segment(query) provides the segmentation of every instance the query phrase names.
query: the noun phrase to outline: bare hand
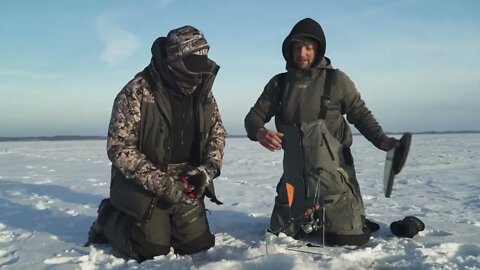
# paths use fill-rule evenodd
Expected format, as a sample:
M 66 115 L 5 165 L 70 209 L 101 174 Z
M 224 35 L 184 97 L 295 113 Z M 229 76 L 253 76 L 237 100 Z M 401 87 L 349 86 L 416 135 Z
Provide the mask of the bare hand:
M 282 143 L 283 133 L 278 132 L 266 129 L 267 128 L 261 128 L 257 130 L 256 137 L 259 143 L 263 146 L 271 151 L 280 150 L 282 147 Z

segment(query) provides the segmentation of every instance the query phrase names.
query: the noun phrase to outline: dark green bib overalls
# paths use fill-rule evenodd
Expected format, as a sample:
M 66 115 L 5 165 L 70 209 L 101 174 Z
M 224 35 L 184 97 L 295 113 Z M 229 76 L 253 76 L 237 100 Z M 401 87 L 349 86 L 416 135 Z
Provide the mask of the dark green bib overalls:
M 329 99 L 332 71 L 328 72 L 321 104 L 319 119 L 311 122 L 305 122 L 295 125 L 282 125 L 280 129 L 284 132 L 283 143 L 284 154 L 283 163 L 283 174 L 277 187 L 277 194 L 270 224 L 270 230 L 275 233 L 282 232 L 290 236 L 296 236 L 309 220 L 306 210 L 314 209 L 314 218 L 318 220 L 318 225 L 327 232 L 345 235 L 354 235 L 363 234 L 364 220 L 363 222 L 364 208 L 353 165 L 349 165 L 345 162 L 344 153 L 344 147 L 329 131 L 326 126 L 325 119 Z

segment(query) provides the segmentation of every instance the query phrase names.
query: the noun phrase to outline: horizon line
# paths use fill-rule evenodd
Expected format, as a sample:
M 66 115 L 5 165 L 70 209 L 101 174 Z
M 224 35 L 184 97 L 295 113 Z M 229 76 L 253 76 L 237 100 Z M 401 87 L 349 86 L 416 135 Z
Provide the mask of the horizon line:
M 13 141 L 58 141 L 79 140 L 103 140 L 107 139 L 107 136 L 93 135 L 54 135 L 52 136 L 10 136 L 0 137 L 0 142 Z M 417 134 L 457 134 L 476 133 L 480 133 L 480 130 L 454 130 L 450 131 L 446 130 L 442 131 L 437 131 L 431 130 L 429 131 L 424 131 L 402 132 L 385 132 L 385 134 L 402 134 L 406 133 Z M 227 138 L 238 138 L 247 137 L 247 134 L 235 134 L 231 135 L 227 135 Z M 362 134 L 358 133 L 351 133 L 355 136 Z

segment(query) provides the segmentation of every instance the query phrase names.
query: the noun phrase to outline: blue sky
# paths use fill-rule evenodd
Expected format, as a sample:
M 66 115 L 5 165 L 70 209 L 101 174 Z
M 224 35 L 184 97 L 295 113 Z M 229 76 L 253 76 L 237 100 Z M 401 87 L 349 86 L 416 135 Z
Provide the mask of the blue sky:
M 281 43 L 296 22 L 306 17 L 316 19 L 323 27 L 327 38 L 327 55 L 332 61 L 333 66 L 342 70 L 354 81 L 363 98 L 385 130 L 395 132 L 437 130 L 480 130 L 480 30 L 480 1 L 429 0 L 381 1 L 282 1 L 278 0 L 146 1 L 126 1 L 122 0 L 94 1 L 27 0 L 23 1 L 1 1 L 0 9 L 0 136 L 102 135 L 106 135 L 113 99 L 126 83 L 150 62 L 150 45 L 156 37 L 165 35 L 170 29 L 189 24 L 202 30 L 211 46 L 210 57 L 221 66 L 213 89 L 229 134 L 244 134 L 243 119 L 271 77 L 283 71 L 285 65 L 281 52 Z

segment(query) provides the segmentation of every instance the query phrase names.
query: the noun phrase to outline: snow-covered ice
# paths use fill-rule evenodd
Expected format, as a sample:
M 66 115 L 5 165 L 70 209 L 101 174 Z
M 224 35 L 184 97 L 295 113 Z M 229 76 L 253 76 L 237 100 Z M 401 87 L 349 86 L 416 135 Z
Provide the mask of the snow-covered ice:
M 216 181 L 217 194 L 224 203 L 221 207 L 207 201 L 211 229 L 216 237 L 216 246 L 208 251 L 191 256 L 178 256 L 172 253 L 140 264 L 113 256 L 110 245 L 97 245 L 83 247 L 89 227 L 96 215 L 96 209 L 100 200 L 108 195 L 110 166 L 105 151 L 105 141 L 0 142 L 0 269 L 242 269 L 480 269 L 480 134 L 413 135 L 410 155 L 402 171 L 396 178 L 391 198 L 384 198 L 382 181 L 385 153 L 376 149 L 361 136 L 354 136 L 353 153 L 368 217 L 381 224 L 381 228 L 363 248 L 319 248 L 320 255 L 290 251 L 285 248 L 300 244 L 286 236 L 274 237 L 265 235 L 275 195 L 275 187 L 282 169 L 282 151 L 271 152 L 245 138 L 228 138 L 222 174 Z M 427 228 L 412 239 L 391 237 L 389 223 L 414 214 L 425 222 Z

